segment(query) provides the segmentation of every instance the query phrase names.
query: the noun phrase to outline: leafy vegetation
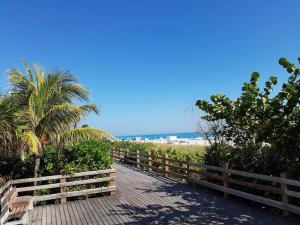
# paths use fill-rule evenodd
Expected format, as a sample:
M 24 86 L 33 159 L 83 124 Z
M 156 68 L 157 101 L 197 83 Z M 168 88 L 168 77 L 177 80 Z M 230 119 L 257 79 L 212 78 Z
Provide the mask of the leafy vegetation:
M 61 158 L 61 150 L 67 145 L 75 143 L 79 141 L 103 137 L 113 137 L 108 133 L 98 129 L 86 127 L 80 128 L 74 128 L 82 119 L 91 112 L 100 112 L 95 104 L 86 104 L 80 105 L 81 102 L 87 102 L 89 98 L 89 91 L 81 85 L 69 71 L 61 70 L 56 70 L 48 73 L 38 65 L 31 68 L 24 62 L 25 74 L 15 69 L 9 70 L 8 73 L 10 88 L 9 93 L 0 97 L 0 141 L 1 157 L 19 156 L 22 160 L 26 151 L 35 155 L 34 177 L 37 177 L 42 156 L 48 145 L 54 146 L 56 154 L 56 162 L 60 162 Z
M 279 92 L 275 93 L 273 90 L 277 83 L 277 77 L 272 75 L 261 90 L 258 83 L 260 74 L 256 72 L 252 73 L 250 81 L 243 84 L 241 96 L 234 100 L 232 100 L 223 94 L 219 94 L 211 96 L 211 102 L 203 100 L 198 100 L 196 104 L 199 108 L 206 113 L 202 118 L 209 123 L 209 132 L 214 134 L 215 139 L 205 156 L 205 163 L 221 166 L 227 162 L 231 168 L 233 168 L 262 173 L 278 175 L 281 171 L 288 171 L 291 176 L 300 176 L 297 172 L 300 168 L 300 84 L 299 76 L 300 74 L 300 69 L 284 58 L 281 58 L 278 63 L 285 68 L 289 76 L 286 82 L 284 82 Z
M 202 148 L 197 146 L 190 147 L 192 146 L 186 146 L 185 148 L 179 147 L 175 145 L 163 144 L 144 143 L 128 142 L 113 142 L 112 144 L 112 148 L 125 149 L 129 151 L 129 153 L 134 154 L 138 151 L 139 151 L 142 156 L 145 157 L 149 151 L 154 155 L 160 157 L 168 156 L 168 158 L 182 160 L 186 160 L 190 158 L 191 158 L 196 162 L 202 162 L 204 153 L 204 148 Z
M 51 175 L 55 172 L 53 171 L 62 170 L 67 174 L 72 174 L 77 172 L 98 170 L 110 168 L 112 164 L 112 158 L 110 154 L 110 147 L 111 145 L 109 141 L 100 139 L 98 140 L 90 140 L 79 142 L 73 145 L 66 146 L 62 151 L 62 156 L 58 168 L 54 168 L 57 166 L 56 159 L 56 151 L 53 146 L 49 146 L 46 148 L 45 155 L 43 162 L 43 175 Z
M 77 144 L 65 146 L 61 151 L 61 160 L 57 163 L 56 151 L 56 147 L 52 145 L 48 145 L 44 150 L 43 156 L 41 160 L 40 168 L 38 176 L 45 176 L 54 175 L 58 174 L 58 171 L 63 171 L 67 174 L 72 174 L 78 172 L 90 171 L 111 168 L 112 164 L 112 158 L 109 151 L 110 150 L 111 142 L 102 138 L 97 140 L 88 140 L 76 143 Z M 1 175 L 9 176 L 15 179 L 23 178 L 32 177 L 32 170 L 34 167 L 34 162 L 35 160 L 33 154 L 26 154 L 24 161 L 19 158 L 13 158 L 5 161 L 1 161 L 0 166 Z
M 155 143 L 154 145 L 159 149 L 165 150 L 170 149 L 170 148 L 175 150 L 179 152 L 189 153 L 192 154 L 197 153 L 201 153 L 202 151 L 203 155 L 205 151 L 205 147 L 204 146 L 196 145 L 173 145 L 167 144 Z

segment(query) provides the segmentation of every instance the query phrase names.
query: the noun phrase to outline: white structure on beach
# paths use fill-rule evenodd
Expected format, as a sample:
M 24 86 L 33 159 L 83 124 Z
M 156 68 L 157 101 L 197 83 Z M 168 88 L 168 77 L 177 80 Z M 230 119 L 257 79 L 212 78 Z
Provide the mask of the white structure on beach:
M 193 139 L 187 138 L 179 138 L 176 136 L 168 136 L 165 138 L 161 137 L 157 139 L 153 139 L 137 137 L 134 138 L 129 140 L 131 142 L 150 143 L 164 144 L 177 145 L 192 145 L 205 146 L 209 146 L 209 141 L 204 139 L 200 137 L 194 138 Z M 211 140 L 212 142 L 214 141 L 212 140 Z
M 167 139 L 167 143 L 169 144 L 173 144 L 178 141 L 177 138 L 177 136 L 168 136 Z

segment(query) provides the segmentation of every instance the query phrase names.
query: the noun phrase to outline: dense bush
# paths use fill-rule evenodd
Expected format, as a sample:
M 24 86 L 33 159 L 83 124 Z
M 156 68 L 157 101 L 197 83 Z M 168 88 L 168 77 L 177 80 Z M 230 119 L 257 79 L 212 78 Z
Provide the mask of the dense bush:
M 32 177 L 33 175 L 34 161 L 34 157 L 31 156 L 27 154 L 24 161 L 18 158 L 8 158 L 10 159 L 4 158 L 0 159 L 0 176 L 6 176 L 10 178 L 8 179 L 16 179 Z
M 109 151 L 111 145 L 109 141 L 105 140 L 88 140 L 90 141 L 85 141 L 72 145 L 70 145 L 64 148 L 61 153 L 60 161 L 57 164 L 55 148 L 52 146 L 48 146 L 45 151 L 41 168 L 42 175 L 47 175 L 59 172 L 60 170 L 64 170 L 68 174 L 79 172 L 97 170 L 110 168 L 112 164 L 112 158 Z
M 273 175 L 279 175 L 280 172 L 287 171 L 291 177 L 299 178 L 300 162 L 300 81 L 300 70 L 296 66 L 283 58 L 278 61 L 287 71 L 289 76 L 287 80 L 276 94 L 273 90 L 277 83 L 277 78 L 272 75 L 261 90 L 258 83 L 259 75 L 257 72 L 252 73 L 250 81 L 243 84 L 241 96 L 234 101 L 222 94 L 213 95 L 210 102 L 203 100 L 198 100 L 196 104 L 200 109 L 206 113 L 202 118 L 212 125 L 210 132 L 215 136 L 215 141 L 207 151 L 205 158 L 205 163 L 221 166 L 227 162 L 232 168 L 263 173 Z
M 112 164 L 112 158 L 109 151 L 111 146 L 110 142 L 106 140 L 88 140 L 90 141 L 85 141 L 72 145 L 70 145 L 64 148 L 61 153 L 61 158 L 58 162 L 55 147 L 50 145 L 46 147 L 41 161 L 41 167 L 39 172 L 39 176 L 43 176 L 59 174 L 62 169 L 68 174 L 79 172 L 103 169 L 111 168 Z M 15 179 L 18 178 L 33 177 L 34 157 L 31 155 L 27 155 L 24 161 L 17 159 L 11 159 L 1 160 L 0 165 L 1 176 L 10 176 Z

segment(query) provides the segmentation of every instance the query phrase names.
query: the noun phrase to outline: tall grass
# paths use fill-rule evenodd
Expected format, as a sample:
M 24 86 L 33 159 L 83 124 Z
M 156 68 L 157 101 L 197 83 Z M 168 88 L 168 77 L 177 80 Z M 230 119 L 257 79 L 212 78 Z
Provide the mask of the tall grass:
M 205 147 L 204 146 L 190 145 L 177 145 L 169 144 L 155 143 L 154 145 L 159 149 L 165 150 L 169 149 L 173 149 L 177 151 L 179 151 L 183 153 L 189 153 L 193 154 L 198 153 L 203 153 L 203 155 L 205 151 Z

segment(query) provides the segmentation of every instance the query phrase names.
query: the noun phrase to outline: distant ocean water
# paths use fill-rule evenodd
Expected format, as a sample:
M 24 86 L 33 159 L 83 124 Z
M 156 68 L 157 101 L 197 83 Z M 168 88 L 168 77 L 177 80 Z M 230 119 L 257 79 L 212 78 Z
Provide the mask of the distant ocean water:
M 153 140 L 161 139 L 162 138 L 166 138 L 169 136 L 175 136 L 178 138 L 183 139 L 181 138 L 188 139 L 199 139 L 197 138 L 203 139 L 204 137 L 204 135 L 203 134 L 195 133 L 168 133 L 166 134 L 157 134 L 141 135 L 137 135 L 121 136 L 117 136 L 118 139 L 123 140 L 131 140 L 137 138 Z

